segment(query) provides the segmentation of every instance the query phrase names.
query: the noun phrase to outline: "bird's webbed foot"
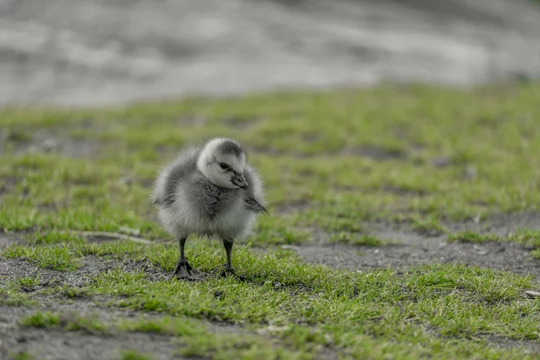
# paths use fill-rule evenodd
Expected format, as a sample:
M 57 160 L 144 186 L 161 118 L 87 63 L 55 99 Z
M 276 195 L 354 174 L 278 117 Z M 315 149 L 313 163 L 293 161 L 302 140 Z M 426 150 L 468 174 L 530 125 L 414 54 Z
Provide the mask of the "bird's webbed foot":
M 193 268 L 186 259 L 180 259 L 177 264 L 171 276 L 171 279 L 174 278 L 185 280 L 194 281 L 199 281 L 204 279 L 206 274 Z
M 221 272 L 221 276 L 225 277 L 228 276 L 235 276 L 236 274 L 236 273 L 233 267 L 225 265 L 223 271 Z

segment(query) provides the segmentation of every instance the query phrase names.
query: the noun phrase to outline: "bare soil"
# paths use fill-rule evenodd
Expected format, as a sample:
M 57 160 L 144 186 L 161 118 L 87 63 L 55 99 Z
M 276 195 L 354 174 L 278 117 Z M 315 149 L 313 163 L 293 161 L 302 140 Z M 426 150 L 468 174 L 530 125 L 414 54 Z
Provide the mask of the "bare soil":
M 133 334 L 105 334 L 88 331 L 72 331 L 26 328 L 19 323 L 22 318 L 38 310 L 60 312 L 67 319 L 76 314 L 87 316 L 96 316 L 102 321 L 107 323 L 119 318 L 128 318 L 137 316 L 158 317 L 163 315 L 155 313 L 140 314 L 129 310 L 111 308 L 103 305 L 112 298 L 86 296 L 83 291 L 75 296 L 61 293 L 53 296 L 40 295 L 35 298 L 39 303 L 36 307 L 6 306 L 0 308 L 0 358 L 7 358 L 8 353 L 28 352 L 46 359 L 119 359 L 124 350 L 134 350 L 144 354 L 151 354 L 154 359 L 182 358 L 174 354 L 181 347 L 172 336 L 139 333 Z M 478 244 L 448 243 L 441 237 L 426 237 L 410 232 L 398 231 L 389 226 L 380 226 L 377 235 L 393 241 L 394 245 L 375 247 L 356 247 L 340 245 L 329 245 L 322 240 L 318 245 L 305 245 L 291 247 L 306 261 L 362 271 L 383 267 L 404 268 L 420 264 L 439 263 L 460 263 L 506 270 L 522 274 L 540 275 L 540 263 L 528 256 L 528 250 L 519 245 L 511 243 L 490 243 Z M 143 262 L 109 260 L 89 255 L 82 260 L 80 268 L 74 271 L 64 272 L 38 268 L 29 261 L 0 258 L 0 283 L 6 283 L 21 277 L 36 277 L 39 273 L 40 283 L 35 286 L 22 289 L 26 292 L 31 293 L 50 287 L 66 285 L 83 288 L 98 274 L 118 266 L 127 271 L 144 270 L 153 281 L 167 276 L 164 270 Z M 490 346 L 507 347 L 523 347 L 532 353 L 538 352 L 538 343 L 486 340 Z M 224 324 L 209 323 L 210 332 L 232 332 L 245 331 L 238 327 Z M 9 234 L 1 234 L 2 242 L 21 241 L 17 238 L 9 238 Z M 336 354 L 318 354 L 322 358 L 330 358 Z M 526 221 L 516 217 L 515 223 Z
M 405 268 L 418 265 L 442 263 L 447 264 L 460 264 L 490 268 L 498 270 L 504 270 L 524 275 L 533 275 L 536 281 L 540 281 L 540 259 L 533 258 L 530 254 L 531 249 L 513 242 L 494 242 L 472 243 L 449 242 L 446 235 L 439 235 L 421 234 L 406 226 L 401 226 L 393 224 L 378 223 L 366 225 L 367 232 L 388 241 L 390 245 L 378 246 L 355 246 L 339 244 L 329 244 L 326 233 L 319 231 L 314 231 L 315 242 L 307 245 L 291 246 L 284 246 L 294 250 L 307 262 L 348 269 L 393 268 Z M 521 214 L 501 214 L 484 221 L 446 224 L 450 232 L 469 231 L 494 234 L 503 237 L 521 228 L 534 229 L 540 229 L 540 214 L 531 213 Z
M 91 279 L 101 273 L 119 267 L 125 271 L 133 271 L 144 270 L 151 280 L 157 280 L 161 279 L 167 275 L 163 269 L 157 268 L 146 262 L 137 262 L 127 259 L 121 262 L 111 259 L 104 259 L 91 255 L 85 257 L 81 260 L 80 267 L 75 271 L 57 271 L 35 267 L 30 261 L 19 259 L 5 259 L 0 257 L 0 279 L 2 282 L 15 280 L 21 277 L 34 277 L 38 276 L 44 287 L 55 285 L 68 285 L 74 287 L 85 287 Z M 38 291 L 39 285 L 33 289 L 28 289 L 28 292 Z
M 38 295 L 32 298 L 39 303 L 35 306 L 0 306 L 0 359 L 7 359 L 9 355 L 25 352 L 35 356 L 40 359 L 71 360 L 85 360 L 120 359 L 123 351 L 134 350 L 142 354 L 150 355 L 152 359 L 183 359 L 177 353 L 182 346 L 175 337 L 161 334 L 105 332 L 99 332 L 89 329 L 74 331 L 66 331 L 61 328 L 76 316 L 93 317 L 99 319 L 100 323 L 110 324 L 120 319 L 140 317 L 155 319 L 162 317 L 161 313 L 149 312 L 142 313 L 106 306 L 108 302 L 116 299 L 102 296 L 88 296 L 83 293 L 74 295 L 72 294 Z M 40 276 L 39 286 L 21 287 L 26 293 L 33 293 L 54 286 L 68 285 L 81 288 L 89 284 L 93 276 L 118 266 L 127 271 L 136 271 L 142 269 L 155 281 L 165 275 L 163 270 L 154 268 L 145 264 L 128 261 L 120 262 L 89 256 L 83 260 L 83 266 L 74 271 L 64 272 L 38 268 L 29 261 L 0 258 L 0 285 L 21 277 L 31 277 Z M 38 311 L 61 313 L 60 327 L 52 329 L 27 328 L 21 325 L 21 319 Z M 227 324 L 208 323 L 208 332 L 214 333 L 246 331 L 238 326 Z
M 0 357 L 4 359 L 11 355 L 24 352 L 35 356 L 40 359 L 70 360 L 75 359 L 120 359 L 123 351 L 134 350 L 140 353 L 151 355 L 153 359 L 162 359 L 181 358 L 174 355 L 180 347 L 174 344 L 173 336 L 145 333 L 125 333 L 111 332 L 101 333 L 90 329 L 74 331 L 65 331 L 60 328 L 48 329 L 27 328 L 21 325 L 21 319 L 38 311 L 61 312 L 61 326 L 77 315 L 82 316 L 94 316 L 101 321 L 109 321 L 119 318 L 134 317 L 135 313 L 126 311 L 98 308 L 98 305 L 88 300 L 79 299 L 75 302 L 65 304 L 59 303 L 59 299 L 43 299 L 38 308 L 20 307 L 0 307 Z M 136 315 L 139 316 L 153 317 L 151 315 Z
M 426 238 L 413 233 L 406 234 L 390 230 L 385 230 L 375 234 L 383 238 L 391 240 L 394 244 L 379 247 L 365 246 L 354 246 L 334 244 L 325 244 L 294 246 L 287 246 L 295 251 L 307 262 L 326 265 L 334 267 L 358 270 L 364 270 L 372 268 L 405 268 L 418 265 L 439 263 L 448 264 L 462 264 L 504 270 L 526 275 L 533 275 L 540 280 L 540 261 L 530 256 L 530 250 L 518 244 L 489 242 L 480 244 L 447 242 L 446 237 Z
M 79 332 L 66 332 L 59 330 L 17 329 L 7 328 L 5 332 L 0 329 L 0 333 L 5 340 L 4 350 L 0 348 L 0 354 L 7 359 L 8 354 L 14 354 L 25 352 L 42 359 L 61 360 L 88 360 L 121 359 L 123 351 L 135 351 L 159 360 L 172 359 L 181 359 L 181 356 L 175 356 L 176 347 L 171 343 L 171 337 L 153 334 L 139 333 L 104 335 L 98 335 Z
M 31 134 L 22 131 L 0 132 L 0 155 L 5 147 L 10 148 L 14 154 L 37 153 L 57 153 L 66 156 L 77 158 L 81 158 L 88 157 L 95 154 L 99 148 L 98 142 L 89 139 L 81 138 L 76 138 L 68 136 L 60 131 L 55 131 L 42 129 Z

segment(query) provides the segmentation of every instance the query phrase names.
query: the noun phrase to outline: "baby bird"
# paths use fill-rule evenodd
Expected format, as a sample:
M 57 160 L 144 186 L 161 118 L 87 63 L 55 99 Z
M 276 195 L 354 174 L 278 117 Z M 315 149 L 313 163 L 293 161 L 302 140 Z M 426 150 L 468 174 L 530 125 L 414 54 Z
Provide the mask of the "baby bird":
M 234 240 L 247 235 L 258 213 L 266 212 L 262 181 L 254 168 L 247 164 L 246 153 L 236 140 L 225 138 L 215 138 L 200 147 L 189 148 L 181 152 L 174 161 L 165 167 L 157 178 L 153 193 L 153 203 L 159 210 L 159 219 L 165 229 L 179 240 L 180 256 L 172 276 L 189 280 L 198 280 L 203 278 L 203 274 L 192 267 L 185 256 L 184 249 L 189 234 L 217 236 L 223 240 L 227 258 L 225 268 L 226 273 L 234 273 L 231 261 L 231 256 Z

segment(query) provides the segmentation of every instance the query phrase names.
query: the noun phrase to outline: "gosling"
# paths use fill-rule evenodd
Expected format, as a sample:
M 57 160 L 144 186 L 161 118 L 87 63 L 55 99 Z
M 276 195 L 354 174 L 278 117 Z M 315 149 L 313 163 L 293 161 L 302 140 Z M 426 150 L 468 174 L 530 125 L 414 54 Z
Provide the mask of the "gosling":
M 268 213 L 266 209 L 262 181 L 256 170 L 247 163 L 246 153 L 236 140 L 225 138 L 214 138 L 202 146 L 185 149 L 168 165 L 160 173 L 156 180 L 152 197 L 153 203 L 159 210 L 158 216 L 163 228 L 179 241 L 180 255 L 171 278 L 191 280 L 201 280 L 205 275 L 192 267 L 185 256 L 184 249 L 187 238 L 190 234 L 212 237 L 217 236 L 222 240 L 226 253 L 225 273 L 234 273 L 231 259 L 234 240 L 247 236 L 258 213 Z

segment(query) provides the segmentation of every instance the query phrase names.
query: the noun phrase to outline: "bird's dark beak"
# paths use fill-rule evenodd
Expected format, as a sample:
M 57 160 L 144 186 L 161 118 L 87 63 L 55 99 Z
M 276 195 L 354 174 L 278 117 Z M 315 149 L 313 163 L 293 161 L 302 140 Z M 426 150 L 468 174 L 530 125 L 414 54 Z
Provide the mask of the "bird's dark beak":
M 232 183 L 242 189 L 246 190 L 248 189 L 248 185 L 245 179 L 242 174 L 235 173 L 235 174 L 232 180 L 231 181 Z

